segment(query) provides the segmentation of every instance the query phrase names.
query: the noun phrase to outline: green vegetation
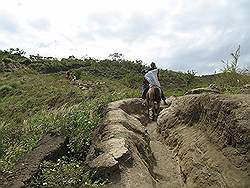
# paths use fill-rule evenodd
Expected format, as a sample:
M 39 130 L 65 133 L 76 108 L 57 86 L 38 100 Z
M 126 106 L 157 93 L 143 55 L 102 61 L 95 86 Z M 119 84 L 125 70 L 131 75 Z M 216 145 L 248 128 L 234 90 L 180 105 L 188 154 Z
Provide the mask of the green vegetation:
M 91 182 L 91 178 L 84 166 L 84 160 L 88 151 L 91 140 L 91 133 L 98 123 L 101 117 L 104 108 L 109 102 L 130 97 L 140 97 L 140 92 L 143 75 L 143 71 L 148 68 L 139 61 L 131 61 L 118 58 L 99 60 L 91 58 L 77 59 L 72 56 L 66 59 L 59 60 L 55 58 L 37 56 L 24 57 L 25 52 L 19 49 L 11 49 L 7 51 L 0 51 L 0 162 L 0 173 L 7 175 L 12 172 L 17 161 L 26 153 L 32 150 L 43 136 L 50 133 L 68 136 L 69 140 L 68 148 L 69 148 L 68 154 L 57 161 L 44 161 L 41 167 L 40 173 L 32 180 L 31 185 L 34 187 L 52 187 L 56 185 L 63 187 L 74 187 L 79 185 L 84 182 L 87 186 L 97 187 L 103 184 L 103 181 L 97 182 Z M 221 74 L 206 76 L 195 76 L 195 72 L 191 71 L 187 73 L 176 72 L 168 70 L 161 70 L 161 82 L 167 96 L 173 95 L 178 96 L 182 95 L 188 90 L 195 87 L 206 87 L 210 84 L 214 84 L 219 88 L 227 93 L 239 93 L 241 87 L 245 84 L 250 82 L 248 75 L 239 73 L 235 71 L 231 72 L 225 71 Z M 65 78 L 65 71 L 69 71 L 76 76 L 77 81 L 71 81 Z

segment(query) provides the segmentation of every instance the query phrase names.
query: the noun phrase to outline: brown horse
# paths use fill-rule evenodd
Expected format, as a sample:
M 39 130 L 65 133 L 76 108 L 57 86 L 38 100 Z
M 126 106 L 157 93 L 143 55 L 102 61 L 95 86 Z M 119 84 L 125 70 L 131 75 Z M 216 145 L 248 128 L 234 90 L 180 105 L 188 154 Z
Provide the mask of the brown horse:
M 146 99 L 148 110 L 148 116 L 149 114 L 149 109 L 152 108 L 152 113 L 153 121 L 157 121 L 156 120 L 159 114 L 160 110 L 161 94 L 161 89 L 158 87 L 153 85 L 153 86 L 150 87 L 146 95 Z

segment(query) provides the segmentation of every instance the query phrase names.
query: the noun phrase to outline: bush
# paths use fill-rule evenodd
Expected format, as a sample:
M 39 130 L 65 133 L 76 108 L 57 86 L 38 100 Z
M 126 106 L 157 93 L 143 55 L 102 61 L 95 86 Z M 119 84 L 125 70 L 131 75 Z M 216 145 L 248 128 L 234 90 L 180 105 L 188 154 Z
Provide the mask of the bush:
M 220 89 L 226 93 L 230 93 L 235 94 L 240 93 L 240 88 L 246 84 L 250 83 L 250 78 L 248 74 L 245 74 L 245 71 L 240 70 L 238 66 L 240 54 L 240 45 L 236 50 L 235 52 L 231 53 L 232 59 L 226 61 L 222 60 L 221 60 L 224 64 L 223 72 L 214 76 L 216 77 L 215 82 L 215 83 Z

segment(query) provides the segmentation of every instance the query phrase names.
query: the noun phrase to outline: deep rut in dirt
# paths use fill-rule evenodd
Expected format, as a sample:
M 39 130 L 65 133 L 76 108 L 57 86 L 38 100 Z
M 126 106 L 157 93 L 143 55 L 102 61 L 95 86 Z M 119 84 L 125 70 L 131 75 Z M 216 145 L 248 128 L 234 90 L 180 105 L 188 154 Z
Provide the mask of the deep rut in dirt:
M 117 101 L 109 105 L 103 121 L 100 123 L 93 136 L 93 141 L 87 160 L 88 166 L 92 169 L 93 177 L 97 179 L 101 177 L 107 179 L 112 182 L 108 187 L 138 187 L 153 188 L 176 187 L 185 187 L 180 171 L 180 168 L 172 151 L 165 145 L 160 142 L 159 137 L 156 131 L 157 123 L 149 121 L 147 114 L 147 108 L 143 105 L 143 101 L 139 99 L 126 99 L 128 100 Z
M 187 187 L 250 187 L 249 176 L 249 137 L 250 123 L 249 119 L 250 109 L 250 100 L 249 95 L 239 95 L 231 96 L 212 94 L 198 94 L 196 95 L 184 96 L 174 100 L 171 106 L 163 110 L 158 118 L 157 123 L 148 121 L 146 112 L 147 110 L 141 99 L 129 99 L 113 102 L 108 107 L 103 120 L 94 132 L 91 148 L 86 161 L 92 172 L 94 180 L 100 178 L 108 179 L 111 183 L 106 187 L 125 187 L 129 188 L 138 187 L 148 188 Z
M 155 164 L 153 168 L 154 177 L 156 181 L 156 183 L 154 187 L 159 188 L 167 188 L 165 187 L 178 188 L 185 187 L 185 185 L 183 179 L 181 175 L 180 167 L 176 158 L 174 154 L 170 149 L 170 148 L 165 145 L 161 142 L 159 138 L 159 134 L 157 132 L 157 126 L 156 122 L 155 122 L 147 124 L 147 129 L 150 136 L 150 147 L 152 152 L 155 159 Z

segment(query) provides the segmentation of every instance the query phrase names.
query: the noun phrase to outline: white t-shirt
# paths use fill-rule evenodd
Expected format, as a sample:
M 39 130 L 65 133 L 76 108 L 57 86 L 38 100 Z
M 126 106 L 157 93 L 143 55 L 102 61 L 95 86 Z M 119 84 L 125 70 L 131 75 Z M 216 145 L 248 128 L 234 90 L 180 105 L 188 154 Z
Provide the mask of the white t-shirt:
M 159 70 L 157 69 L 153 69 L 155 70 L 152 70 L 145 74 L 145 76 L 144 76 L 149 83 L 150 86 L 157 85 L 155 86 L 161 87 L 160 84 L 159 80 L 158 79 L 158 75 L 157 77 L 158 73 Z

